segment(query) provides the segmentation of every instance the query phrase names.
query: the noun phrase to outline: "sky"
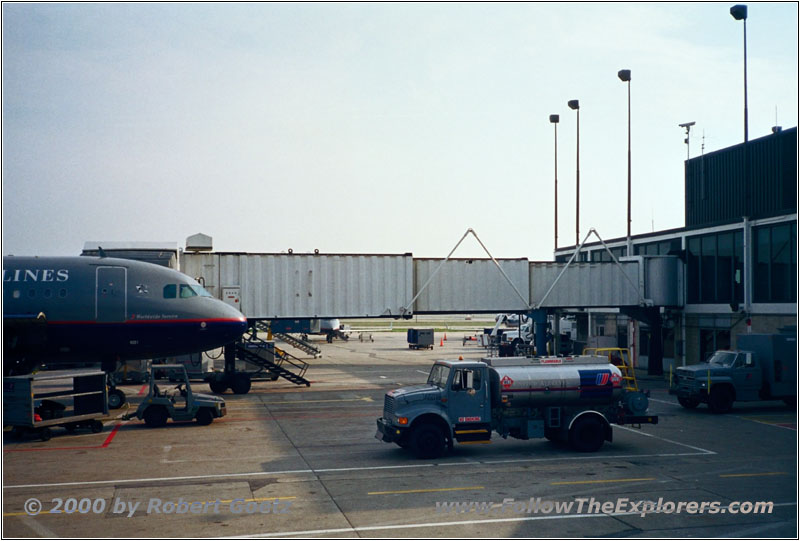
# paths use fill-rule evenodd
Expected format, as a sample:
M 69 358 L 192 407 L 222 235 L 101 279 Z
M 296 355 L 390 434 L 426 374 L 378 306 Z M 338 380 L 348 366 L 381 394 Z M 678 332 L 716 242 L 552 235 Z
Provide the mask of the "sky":
M 566 106 L 570 99 L 580 100 L 580 237 L 594 227 L 604 239 L 626 236 L 628 87 L 616 77 L 620 69 L 631 69 L 632 234 L 684 226 L 684 122 L 694 121 L 689 148 L 692 157 L 743 142 L 743 24 L 729 16 L 730 3 L 529 3 L 494 4 L 426 3 L 202 4 L 2 3 L 2 254 L 7 255 L 79 255 L 86 241 L 184 242 L 198 231 L 211 236 L 216 251 L 358 253 L 397 254 L 444 258 L 471 227 L 495 257 L 552 260 L 554 241 L 555 130 L 548 116 L 560 114 L 557 136 L 559 246 L 575 245 L 577 113 Z M 773 125 L 798 126 L 798 5 L 794 3 L 750 3 L 747 24 L 749 139 L 768 135 Z M 483 251 L 474 239 L 466 239 L 454 257 L 479 257 Z

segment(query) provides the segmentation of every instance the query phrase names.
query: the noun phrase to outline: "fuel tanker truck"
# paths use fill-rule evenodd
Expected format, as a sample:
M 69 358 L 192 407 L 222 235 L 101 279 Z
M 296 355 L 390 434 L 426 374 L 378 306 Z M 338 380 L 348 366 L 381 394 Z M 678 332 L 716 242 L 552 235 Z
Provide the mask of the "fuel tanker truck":
M 598 451 L 605 441 L 612 441 L 612 424 L 656 424 L 659 417 L 647 414 L 648 402 L 646 394 L 625 387 L 620 369 L 609 362 L 607 356 L 587 356 L 534 358 L 522 357 L 485 358 L 480 361 L 460 361 L 440 360 L 433 365 L 426 384 L 391 390 L 385 395 L 383 416 L 377 420 L 376 438 L 385 442 L 394 442 L 420 458 L 436 458 L 453 448 L 454 442 L 465 444 L 489 443 L 493 431 L 503 438 L 511 437 L 524 440 L 543 437 L 553 441 L 568 442 L 572 448 L 584 452 Z

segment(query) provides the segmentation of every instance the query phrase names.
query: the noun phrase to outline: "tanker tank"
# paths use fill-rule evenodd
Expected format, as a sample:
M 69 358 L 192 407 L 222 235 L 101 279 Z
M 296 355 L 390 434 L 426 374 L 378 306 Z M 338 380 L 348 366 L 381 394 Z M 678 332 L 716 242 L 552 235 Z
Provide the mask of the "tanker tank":
M 563 405 L 613 404 L 621 400 L 623 395 L 622 376 L 620 369 L 609 362 L 607 356 L 584 356 L 540 358 L 514 357 L 481 359 L 489 366 L 489 374 L 492 390 L 492 408 L 503 407 L 515 408 Z

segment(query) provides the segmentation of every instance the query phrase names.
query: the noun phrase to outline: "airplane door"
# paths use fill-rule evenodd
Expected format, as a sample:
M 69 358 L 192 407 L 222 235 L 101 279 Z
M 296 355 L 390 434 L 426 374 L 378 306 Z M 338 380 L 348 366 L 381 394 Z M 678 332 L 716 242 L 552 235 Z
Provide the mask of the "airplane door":
M 96 277 L 96 320 L 100 322 L 121 322 L 126 320 L 126 294 L 127 290 L 126 283 L 126 275 L 127 269 L 123 267 L 98 267 Z

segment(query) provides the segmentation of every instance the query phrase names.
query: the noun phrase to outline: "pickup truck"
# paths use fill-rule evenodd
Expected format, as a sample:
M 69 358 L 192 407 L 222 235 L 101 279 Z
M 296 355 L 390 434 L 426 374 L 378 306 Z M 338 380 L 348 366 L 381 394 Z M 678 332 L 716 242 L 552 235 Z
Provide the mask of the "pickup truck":
M 680 405 L 688 409 L 696 408 L 700 403 L 707 403 L 713 413 L 728 413 L 736 401 L 782 400 L 791 407 L 796 407 L 797 387 L 797 349 L 796 335 L 784 334 L 744 334 L 737 337 L 738 348 L 734 350 L 721 350 L 713 353 L 708 362 L 677 368 L 669 393 L 677 396 Z

